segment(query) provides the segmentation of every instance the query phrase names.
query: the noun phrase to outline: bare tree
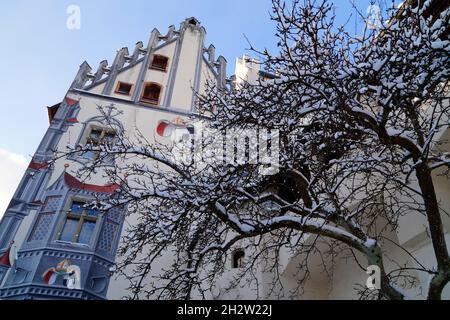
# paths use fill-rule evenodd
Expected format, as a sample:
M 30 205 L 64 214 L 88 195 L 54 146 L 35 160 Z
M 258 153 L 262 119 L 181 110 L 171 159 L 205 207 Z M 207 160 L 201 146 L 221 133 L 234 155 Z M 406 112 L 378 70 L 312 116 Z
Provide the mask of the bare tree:
M 199 97 L 198 107 L 204 111 L 204 131 L 245 133 L 247 129 L 268 130 L 269 145 L 260 144 L 255 147 L 249 138 L 244 148 L 246 161 L 236 161 L 235 156 L 218 152 L 230 140 L 204 135 L 201 153 L 189 144 L 190 156 L 185 162 L 174 156 L 173 145 L 167 146 L 148 141 L 138 133 L 132 137 L 121 134 L 115 145 L 81 146 L 71 152 L 101 151 L 105 157 L 114 157 L 117 165 L 113 169 L 105 166 L 104 171 L 112 181 L 123 186 L 114 199 L 102 202 L 105 209 L 111 206 L 126 205 L 129 213 L 138 216 L 138 223 L 129 227 L 121 252 L 123 259 L 119 267 L 130 280 L 131 298 L 150 296 L 165 299 L 207 297 L 219 277 L 227 269 L 230 252 L 240 246 L 246 246 L 246 264 L 230 287 L 245 283 L 258 283 L 257 268 L 272 274 L 271 288 L 273 296 L 284 297 L 296 296 L 309 277 L 308 260 L 312 254 L 319 254 L 325 259 L 334 259 L 336 252 L 348 251 L 352 257 L 363 254 L 368 264 L 378 266 L 381 271 L 381 284 L 376 293 L 360 290 L 363 298 L 405 299 L 404 290 L 418 285 L 417 271 L 432 275 L 426 294 L 429 299 L 440 299 L 442 291 L 450 279 L 450 260 L 441 216 L 447 213 L 439 204 L 433 179 L 434 171 L 448 178 L 450 166 L 449 152 L 434 137 L 448 127 L 450 113 L 448 83 L 450 75 L 449 8 L 435 15 L 428 14 L 432 0 L 417 6 L 404 5 L 401 10 L 391 9 L 389 21 L 381 21 L 380 30 L 368 30 L 356 37 L 336 25 L 332 5 L 327 1 L 273 1 L 273 19 L 276 23 L 279 53 L 260 52 L 265 69 L 277 77 L 255 84 L 244 84 L 237 90 L 228 90 L 211 85 L 205 95 Z M 437 263 L 433 268 L 424 267 L 415 256 L 403 248 L 411 262 L 394 270 L 386 270 L 384 245 L 388 240 L 386 231 L 397 231 L 399 218 L 405 215 L 421 215 L 426 217 L 431 241 Z M 280 278 L 279 256 L 281 249 L 301 258 L 297 290 L 284 292 Z M 251 161 L 251 147 L 273 149 L 275 140 L 279 142 L 276 174 L 261 174 L 261 165 Z M 174 257 L 157 279 L 149 279 L 154 263 L 169 251 Z M 82 175 L 103 167 L 100 159 L 83 169 Z M 332 271 L 324 267 L 323 271 L 332 277 Z

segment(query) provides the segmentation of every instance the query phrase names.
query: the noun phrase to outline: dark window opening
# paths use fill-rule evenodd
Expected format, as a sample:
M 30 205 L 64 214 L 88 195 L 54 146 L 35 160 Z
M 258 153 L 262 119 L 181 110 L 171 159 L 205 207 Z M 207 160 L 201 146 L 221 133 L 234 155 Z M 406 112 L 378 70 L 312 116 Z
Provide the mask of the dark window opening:
M 159 103 L 160 96 L 161 92 L 161 86 L 157 84 L 153 83 L 150 83 L 145 85 L 141 100 L 144 102 L 154 105 L 158 105 Z
M 236 269 L 238 268 L 242 268 L 244 265 L 245 252 L 244 251 L 240 249 L 235 251 L 232 256 L 232 268 Z
M 119 94 L 128 95 L 130 95 L 133 85 L 131 84 L 120 82 L 118 84 L 115 92 Z
M 167 69 L 169 58 L 164 56 L 158 55 L 154 55 L 153 58 L 150 68 L 153 69 L 163 71 L 167 71 Z

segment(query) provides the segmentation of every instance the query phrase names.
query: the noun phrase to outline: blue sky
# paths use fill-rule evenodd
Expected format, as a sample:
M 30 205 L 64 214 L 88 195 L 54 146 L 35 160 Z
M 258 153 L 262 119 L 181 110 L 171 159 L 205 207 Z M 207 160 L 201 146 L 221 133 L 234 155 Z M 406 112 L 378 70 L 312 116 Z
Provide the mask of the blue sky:
M 207 29 L 207 42 L 215 45 L 218 54 L 224 55 L 229 62 L 231 73 L 233 68 L 235 57 L 242 55 L 248 46 L 243 34 L 245 33 L 255 47 L 260 48 L 266 47 L 272 50 L 275 48 L 274 25 L 269 18 L 271 4 L 269 0 L 125 0 L 71 0 L 11 0 L 0 2 L 0 60 L 1 64 L 0 81 L 0 150 L 4 154 L 0 160 L 0 165 L 16 178 L 9 182 L 7 187 L 12 190 L 22 175 L 24 166 L 37 147 L 48 125 L 45 107 L 61 101 L 73 79 L 82 61 L 87 60 L 93 68 L 97 68 L 99 62 L 105 58 L 112 62 L 117 49 L 126 46 L 133 48 L 135 43 L 140 40 L 146 42 L 153 27 L 157 27 L 163 34 L 171 24 L 177 25 L 187 17 L 196 16 Z M 65 26 L 69 15 L 66 11 L 69 5 L 78 5 L 81 10 L 81 30 L 70 30 Z M 334 0 L 340 24 L 344 23 L 355 11 L 348 0 Z M 352 30 L 362 27 L 362 20 L 353 18 L 347 26 Z M 357 5 L 364 13 L 370 4 L 370 0 L 356 0 Z

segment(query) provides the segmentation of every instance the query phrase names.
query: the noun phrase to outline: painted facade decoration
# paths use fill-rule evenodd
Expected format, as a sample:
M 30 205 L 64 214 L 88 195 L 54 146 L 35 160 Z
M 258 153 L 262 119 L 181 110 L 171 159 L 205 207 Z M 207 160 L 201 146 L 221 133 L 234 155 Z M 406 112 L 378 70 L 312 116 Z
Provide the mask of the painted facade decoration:
M 62 277 L 64 284 L 68 289 L 75 290 L 81 290 L 81 274 L 80 267 L 72 264 L 68 259 L 64 259 L 66 260 L 61 261 L 57 266 L 46 270 L 42 276 L 44 283 L 49 285 L 53 285 Z
M 14 244 L 16 242 L 12 241 L 11 242 L 9 247 L 0 257 L 0 266 L 7 268 L 10 268 L 14 263 L 14 262 L 17 258 L 16 254 L 12 260 L 11 255 L 13 254 Z
M 158 124 L 156 128 L 156 131 L 159 136 L 164 137 L 169 137 L 178 129 L 186 129 L 188 126 L 187 122 L 180 117 L 177 117 L 171 121 L 165 120 L 161 120 Z

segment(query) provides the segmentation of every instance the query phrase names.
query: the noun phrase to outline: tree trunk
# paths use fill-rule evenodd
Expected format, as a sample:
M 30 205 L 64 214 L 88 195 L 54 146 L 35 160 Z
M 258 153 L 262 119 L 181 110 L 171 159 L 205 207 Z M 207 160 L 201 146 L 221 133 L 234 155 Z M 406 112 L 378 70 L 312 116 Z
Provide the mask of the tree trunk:
M 437 262 L 438 274 L 434 276 L 430 283 L 428 295 L 428 299 L 441 299 L 441 294 L 443 289 L 450 279 L 450 260 L 446 243 L 442 220 L 440 213 L 439 206 L 431 174 L 431 171 L 426 164 L 420 164 L 416 170 L 416 174 L 424 202 L 431 239 Z

